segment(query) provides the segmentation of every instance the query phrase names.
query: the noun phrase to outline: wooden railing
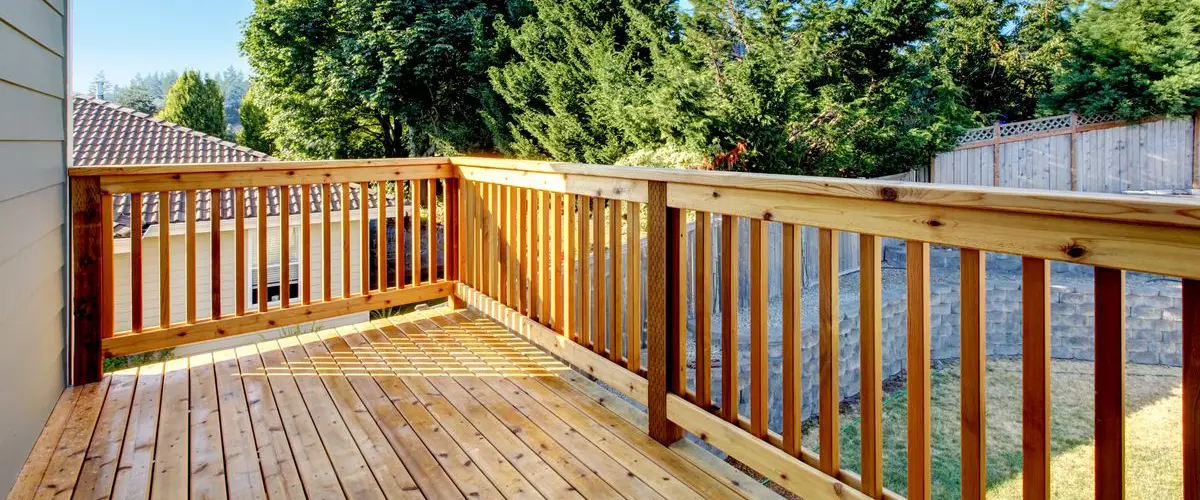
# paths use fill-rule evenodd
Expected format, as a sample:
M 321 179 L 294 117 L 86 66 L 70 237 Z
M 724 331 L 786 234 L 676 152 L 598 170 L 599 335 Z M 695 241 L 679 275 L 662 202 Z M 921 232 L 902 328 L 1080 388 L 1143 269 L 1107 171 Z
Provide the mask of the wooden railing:
M 443 159 L 386 160 L 95 167 L 71 168 L 74 305 L 72 376 L 76 384 L 99 380 L 103 358 L 128 355 L 449 296 L 453 293 L 455 238 L 438 245 L 437 226 L 454 227 L 457 186 L 450 163 Z M 115 244 L 128 245 L 128 269 L 129 317 L 115 318 Z M 128 206 L 127 235 L 114 238 L 114 197 L 124 197 L 122 206 Z M 269 253 L 278 253 L 278 301 L 268 296 Z M 144 307 L 153 305 L 157 294 L 157 324 L 146 324 Z M 256 240 L 255 261 L 248 263 L 247 239 Z M 222 283 L 232 271 L 232 294 L 223 292 Z M 446 222 L 438 221 L 439 199 L 444 201 Z M 411 243 L 409 262 L 405 263 L 405 231 Z M 291 248 L 292 231 L 298 231 L 299 248 Z M 156 248 L 146 249 L 143 239 L 157 239 Z M 146 198 L 156 198 L 156 204 L 143 211 Z M 278 248 L 267 248 L 272 236 L 278 236 Z M 211 293 L 203 293 L 201 279 L 209 281 Z M 145 217 L 158 217 L 155 225 L 146 224 Z M 221 238 L 223 229 L 232 229 L 231 237 Z M 115 332 L 118 321 L 129 329 Z M 299 276 L 291 276 L 294 259 Z M 197 262 L 203 253 L 209 262 Z
M 881 237 L 907 240 L 907 481 L 909 498 L 931 497 L 930 244 L 961 248 L 961 379 L 962 490 L 964 498 L 982 498 L 986 487 L 985 255 L 995 251 L 1022 256 L 1023 332 L 1023 491 L 1026 498 L 1048 498 L 1050 485 L 1049 261 L 1075 262 L 1096 267 L 1096 497 L 1121 499 L 1124 489 L 1124 269 L 1183 278 L 1183 470 L 1185 498 L 1200 499 L 1200 213 L 1200 204 L 1167 199 L 848 180 L 470 158 L 191 167 L 88 168 L 72 172 L 75 251 L 75 359 L 77 380 L 94 378 L 101 358 L 241 333 L 294 322 L 452 295 L 647 407 L 650 435 L 667 444 L 690 432 L 804 498 L 899 498 L 883 487 Z M 289 305 L 210 318 L 196 318 L 118 333 L 111 332 L 111 212 L 110 195 L 121 193 L 317 184 L 324 186 L 386 182 L 436 182 L 440 179 L 447 218 L 444 249 L 445 279 L 398 279 L 380 288 L 369 284 Z M 838 244 L 841 231 L 860 234 L 861 475 L 844 469 L 839 455 Z M 801 226 L 819 227 L 819 453 L 801 445 Z M 782 224 L 782 428 L 777 434 L 768 427 L 768 224 Z M 750 395 L 746 414 L 739 411 L 739 345 L 725 341 L 714 354 L 712 330 L 728 339 L 738 334 L 738 247 L 734 242 L 740 223 L 750 228 Z M 359 266 L 389 276 L 384 260 L 371 263 L 364 252 Z M 695 366 L 687 362 L 689 322 L 695 334 Z M 714 396 L 714 359 L 719 359 L 720 397 Z M 324 252 L 322 283 L 330 276 L 329 252 Z M 688 264 L 688 238 L 694 239 L 697 257 Z M 718 300 L 713 301 L 713 276 L 719 275 Z M 704 221 L 721 219 L 719 235 Z M 689 321 L 689 293 L 696 308 Z M 689 237 L 688 221 L 699 221 Z

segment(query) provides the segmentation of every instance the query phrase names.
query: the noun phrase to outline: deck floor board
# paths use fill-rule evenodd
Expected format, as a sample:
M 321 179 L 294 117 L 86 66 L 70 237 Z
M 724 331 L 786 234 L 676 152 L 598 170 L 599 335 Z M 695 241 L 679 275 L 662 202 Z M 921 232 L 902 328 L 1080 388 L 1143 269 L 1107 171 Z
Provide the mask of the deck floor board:
M 602 387 L 505 328 L 473 312 L 440 308 L 180 359 L 106 375 L 102 382 L 65 391 L 11 498 L 54 496 L 137 498 L 525 498 L 756 498 L 769 491 L 693 444 L 664 447 L 645 435 L 644 413 L 612 396 Z

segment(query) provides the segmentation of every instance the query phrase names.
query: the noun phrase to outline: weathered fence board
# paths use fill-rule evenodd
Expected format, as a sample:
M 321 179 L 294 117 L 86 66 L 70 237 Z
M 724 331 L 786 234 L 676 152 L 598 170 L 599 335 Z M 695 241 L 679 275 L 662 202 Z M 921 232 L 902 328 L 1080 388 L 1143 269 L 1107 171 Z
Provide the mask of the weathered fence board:
M 956 150 L 938 154 L 932 163 L 932 178 L 935 183 L 1118 193 L 1145 190 L 1191 189 L 1200 184 L 1193 166 L 1196 153 L 1194 118 L 1172 118 L 1145 120 L 1139 123 L 1105 121 L 1103 117 L 1091 118 L 1063 115 L 1025 122 L 1019 122 L 967 131 Z

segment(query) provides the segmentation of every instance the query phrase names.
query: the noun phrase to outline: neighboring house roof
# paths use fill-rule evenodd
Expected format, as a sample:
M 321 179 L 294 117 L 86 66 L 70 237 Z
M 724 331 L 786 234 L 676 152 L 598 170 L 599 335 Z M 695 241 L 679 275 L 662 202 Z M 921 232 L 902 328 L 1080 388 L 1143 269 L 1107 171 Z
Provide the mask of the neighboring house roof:
M 214 163 L 278 161 L 267 154 L 100 99 L 77 95 L 74 99 L 73 130 L 73 161 L 75 166 L 149 164 Z M 129 237 L 131 216 L 130 195 L 114 195 L 114 232 L 119 237 Z M 159 197 L 157 193 L 145 193 L 142 200 L 143 230 L 158 223 Z M 183 192 L 172 192 L 169 199 L 171 224 L 185 222 L 185 198 Z M 213 217 L 211 190 L 197 192 L 197 221 L 208 221 Z M 232 189 L 222 191 L 219 215 L 221 219 L 234 219 L 234 193 Z M 267 216 L 279 216 L 279 188 L 267 188 Z M 249 218 L 257 217 L 257 189 L 247 188 L 245 214 Z M 300 214 L 300 186 L 291 186 L 289 213 Z M 321 186 L 312 186 L 310 199 L 312 213 L 321 213 Z M 331 212 L 341 211 L 341 190 L 335 186 L 330 195 Z M 352 185 L 349 208 L 356 211 L 359 207 L 358 185 Z M 377 207 L 376 194 L 368 192 L 368 208 Z M 386 197 L 387 206 L 394 206 L 393 197 Z

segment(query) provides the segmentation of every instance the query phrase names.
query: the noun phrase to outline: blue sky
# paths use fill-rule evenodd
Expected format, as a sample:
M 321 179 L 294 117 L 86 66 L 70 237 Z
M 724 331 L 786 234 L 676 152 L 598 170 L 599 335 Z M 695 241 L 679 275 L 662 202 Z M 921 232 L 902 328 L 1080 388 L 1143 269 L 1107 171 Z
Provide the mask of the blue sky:
M 107 81 L 122 85 L 127 83 L 135 74 L 169 70 L 194 69 L 212 74 L 232 66 L 248 73 L 249 66 L 238 50 L 241 34 L 240 23 L 253 12 L 253 0 L 72 0 L 71 28 L 72 85 L 75 91 L 84 93 L 99 71 L 104 71 Z

